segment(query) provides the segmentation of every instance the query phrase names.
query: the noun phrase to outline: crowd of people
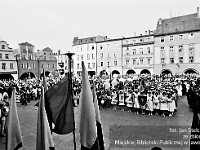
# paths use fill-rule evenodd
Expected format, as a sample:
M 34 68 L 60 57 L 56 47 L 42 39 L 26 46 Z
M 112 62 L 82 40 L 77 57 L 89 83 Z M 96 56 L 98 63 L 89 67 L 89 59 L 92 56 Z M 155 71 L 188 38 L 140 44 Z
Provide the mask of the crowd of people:
M 126 110 L 129 112 L 133 112 L 137 114 L 159 115 L 172 117 L 178 106 L 177 103 L 179 98 L 184 95 L 188 95 L 188 104 L 192 109 L 192 105 L 191 92 L 192 88 L 195 84 L 196 76 L 190 77 L 184 76 L 172 77 L 148 76 L 139 76 L 136 78 L 133 76 L 128 76 L 111 78 L 110 76 L 94 76 L 96 77 L 90 78 L 91 84 L 95 84 L 98 102 L 101 109 L 111 108 L 114 110 Z M 40 98 L 41 87 L 44 82 L 40 79 L 27 79 L 24 80 L 0 81 L 0 100 L 5 99 L 11 97 L 13 87 L 16 87 L 16 93 L 17 99 L 22 105 L 26 105 L 32 100 L 36 100 Z M 78 105 L 78 101 L 81 90 L 81 77 L 73 77 L 73 96 L 75 101 L 75 105 Z M 50 87 L 57 83 L 61 79 L 57 78 L 51 78 L 47 77 L 46 80 L 47 86 Z
M 189 77 L 187 76 L 153 77 L 151 76 L 140 76 L 137 78 L 125 76 L 125 77 L 110 78 L 108 75 L 103 77 L 96 77 L 91 80 L 91 84 L 95 84 L 96 88 L 98 103 L 101 109 L 111 108 L 114 110 L 120 110 L 124 111 L 133 112 L 136 114 L 141 114 L 156 115 L 172 117 L 177 110 L 178 104 L 178 100 L 184 95 L 188 97 L 192 88 L 196 85 L 196 80 L 197 80 L 196 76 Z M 76 105 L 78 105 L 79 94 L 81 87 L 81 79 L 76 79 L 74 83 L 74 96 L 76 101 Z M 192 109 L 192 99 L 188 98 L 188 104 Z

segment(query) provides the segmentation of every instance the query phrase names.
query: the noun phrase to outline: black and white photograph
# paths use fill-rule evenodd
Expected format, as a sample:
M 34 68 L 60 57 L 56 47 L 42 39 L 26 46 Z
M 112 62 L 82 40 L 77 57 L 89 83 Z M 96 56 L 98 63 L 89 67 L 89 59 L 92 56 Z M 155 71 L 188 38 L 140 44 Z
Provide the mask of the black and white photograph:
M 200 150 L 200 0 L 56 0 L 0 0 L 0 137 L 0 150 Z

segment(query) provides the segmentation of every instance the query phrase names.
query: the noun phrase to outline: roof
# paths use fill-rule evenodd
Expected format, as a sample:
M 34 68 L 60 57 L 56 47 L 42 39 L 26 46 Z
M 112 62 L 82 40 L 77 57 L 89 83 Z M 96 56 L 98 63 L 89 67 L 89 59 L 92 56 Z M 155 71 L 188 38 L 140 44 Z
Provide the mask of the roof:
M 185 15 L 171 18 L 165 19 L 159 19 L 157 25 L 156 31 L 155 32 L 155 36 L 172 34 L 188 32 L 196 31 L 200 31 L 200 19 L 197 13 L 195 13 L 193 14 Z
M 27 42 L 23 42 L 25 43 L 19 43 L 19 45 L 28 46 L 32 46 L 33 47 L 35 46 Z
M 48 47 L 47 47 L 42 50 L 43 51 L 52 51 L 52 49 Z
M 100 35 L 96 36 L 90 37 L 79 39 L 78 37 L 74 37 L 73 42 L 73 46 L 78 45 L 84 44 L 93 43 L 100 41 L 105 41 L 107 38 L 107 36 L 98 36 Z

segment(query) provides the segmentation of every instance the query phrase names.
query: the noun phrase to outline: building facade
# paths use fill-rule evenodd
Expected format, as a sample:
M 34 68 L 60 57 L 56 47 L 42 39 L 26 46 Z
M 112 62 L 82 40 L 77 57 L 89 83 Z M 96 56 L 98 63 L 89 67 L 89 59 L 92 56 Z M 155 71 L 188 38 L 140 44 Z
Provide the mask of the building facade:
M 60 53 L 60 50 L 58 50 L 58 53 L 54 53 L 55 58 L 56 56 L 57 61 L 57 65 L 58 75 L 62 76 L 63 75 L 68 72 L 68 56 Z
M 27 42 L 19 44 L 19 50 L 20 54 L 17 58 L 18 68 L 18 74 L 20 79 L 31 78 L 40 78 L 43 72 L 43 68 L 45 70 L 45 74 L 47 75 L 50 73 L 54 76 L 55 76 L 57 69 L 57 62 L 56 58 L 55 58 L 52 50 L 48 47 L 41 50 L 39 51 L 38 49 L 37 54 L 34 49 L 34 45 L 31 44 Z
M 97 52 L 97 43 L 95 42 L 101 41 L 105 41 L 107 37 L 101 36 L 97 36 L 93 37 L 89 37 L 80 39 L 78 37 L 74 37 L 72 49 L 71 53 L 72 52 L 76 54 L 73 56 L 74 64 L 74 74 L 77 75 L 81 75 L 82 68 L 81 67 L 81 62 L 84 61 L 85 66 L 87 69 L 89 75 L 92 76 L 96 74 L 97 72 L 97 58 L 96 60 Z
M 193 14 L 186 15 L 167 19 L 159 19 L 157 25 L 156 31 L 155 32 L 154 55 L 155 59 L 154 66 L 154 70 L 155 74 L 174 74 L 172 75 L 179 74 L 199 74 L 200 68 L 200 27 L 199 8 L 197 8 L 197 12 Z
M 123 70 L 123 74 L 138 74 L 136 75 L 145 74 L 150 74 L 148 75 L 154 74 L 153 70 L 154 66 L 154 37 L 151 31 L 149 31 L 149 33 L 145 35 L 142 35 L 128 38 L 124 38 L 122 44 L 123 62 L 122 65 Z
M 122 74 L 122 46 L 121 48 L 122 43 L 122 39 L 120 38 L 118 39 L 108 39 L 104 41 L 101 41 L 97 42 L 97 75 L 108 74 L 106 75 Z
M 18 79 L 18 74 L 17 63 L 15 55 L 15 50 L 9 47 L 9 44 L 5 41 L 0 41 L 0 77 L 1 81 L 3 79 L 9 80 L 10 79 L 16 79 L 14 80 Z

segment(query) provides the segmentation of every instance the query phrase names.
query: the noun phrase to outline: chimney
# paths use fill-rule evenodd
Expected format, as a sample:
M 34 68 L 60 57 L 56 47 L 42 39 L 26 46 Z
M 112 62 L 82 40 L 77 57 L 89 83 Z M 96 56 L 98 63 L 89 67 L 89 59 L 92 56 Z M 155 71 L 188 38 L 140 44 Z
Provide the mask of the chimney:
M 158 24 L 161 25 L 162 25 L 162 19 L 161 17 L 158 21 Z
M 134 38 L 136 36 L 136 32 L 134 32 Z
M 150 35 L 151 34 L 151 30 L 148 30 L 148 34 Z
M 145 35 L 147 35 L 147 31 L 145 31 Z
M 58 50 L 58 55 L 60 55 L 60 50 Z
M 198 6 L 197 8 L 197 18 L 199 18 L 200 17 L 199 8 Z

